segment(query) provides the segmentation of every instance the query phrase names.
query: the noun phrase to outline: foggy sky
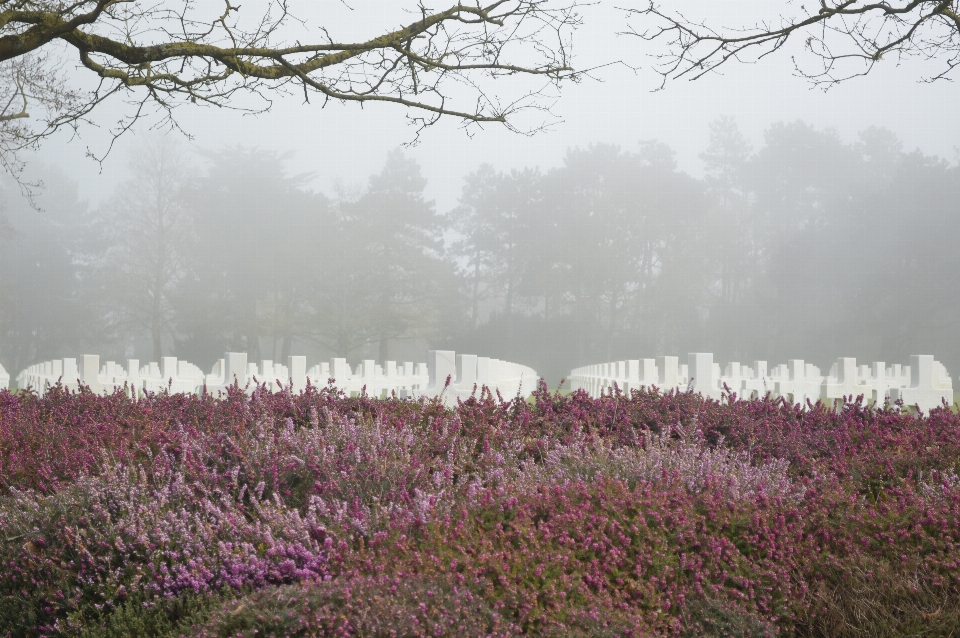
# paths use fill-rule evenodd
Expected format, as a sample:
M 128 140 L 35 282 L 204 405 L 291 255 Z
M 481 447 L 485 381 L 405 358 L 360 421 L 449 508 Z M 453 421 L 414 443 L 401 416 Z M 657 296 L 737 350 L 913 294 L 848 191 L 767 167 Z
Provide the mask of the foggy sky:
M 616 5 L 642 6 L 646 2 L 603 3 L 583 8 L 584 26 L 575 33 L 574 63 L 579 70 L 609 64 L 578 85 L 565 85 L 553 111 L 560 120 L 550 131 L 529 138 L 511 133 L 496 124 L 464 131 L 459 121 L 448 118 L 424 133 L 409 154 L 419 162 L 428 181 L 428 192 L 442 213 L 455 205 L 465 175 L 486 161 L 503 169 L 538 166 L 544 169 L 559 165 L 566 149 L 598 142 L 619 144 L 627 151 L 637 150 L 639 140 L 658 139 L 675 149 L 680 169 L 698 177 L 703 170 L 698 155 L 708 143 L 708 123 L 723 115 L 732 115 L 755 147 L 759 146 L 764 129 L 777 122 L 801 119 L 817 127 L 832 127 L 847 141 L 869 126 L 885 126 L 898 135 L 907 150 L 917 148 L 955 163 L 960 142 L 960 119 L 948 115 L 960 96 L 960 87 L 948 82 L 922 83 L 936 62 L 886 60 L 867 77 L 852 80 L 825 93 L 792 74 L 791 55 L 803 55 L 800 38 L 777 54 L 755 65 L 733 65 L 695 82 L 678 81 L 655 93 L 660 78 L 652 70 L 652 56 L 662 49 L 633 37 L 615 34 L 626 29 L 624 15 Z M 385 105 L 307 104 L 296 94 L 278 97 L 272 111 L 258 116 L 187 106 L 178 109 L 178 119 L 200 149 L 239 144 L 295 153 L 296 170 L 315 173 L 314 188 L 331 194 L 336 184 L 360 185 L 381 165 L 390 150 L 415 138 L 402 109 Z M 137 142 L 135 136 L 123 137 L 102 168 L 84 156 L 87 149 L 103 153 L 108 141 L 103 131 L 86 126 L 77 140 L 64 133 L 46 143 L 38 156 L 59 166 L 78 181 L 81 195 L 97 205 L 123 177 L 128 149 Z M 347 5 L 334 0 L 316 3 L 294 3 L 294 11 L 308 19 L 308 28 L 324 23 L 335 36 L 370 37 L 409 18 L 397 0 L 354 0 Z M 790 2 L 685 0 L 668 4 L 690 17 L 702 16 L 713 25 L 745 26 L 793 7 Z M 103 126 L 114 121 L 124 106 L 119 100 L 96 116 Z M 252 3 L 243 8 L 253 14 L 258 8 Z
M 699 157 L 710 143 L 710 124 L 722 116 L 732 116 L 756 152 L 764 147 L 764 133 L 777 123 L 802 121 L 818 130 L 835 130 L 843 143 L 856 141 L 858 133 L 872 127 L 885 127 L 901 141 L 904 153 L 917 149 L 927 156 L 938 156 L 955 166 L 960 158 L 960 118 L 952 117 L 960 88 L 950 82 L 922 83 L 923 77 L 943 70 L 938 61 L 882 61 L 868 77 L 853 79 L 824 92 L 793 73 L 793 58 L 804 64 L 801 38 L 771 57 L 757 63 L 725 66 L 720 71 L 694 82 L 684 80 L 669 82 L 663 90 L 656 90 L 662 79 L 653 71 L 653 58 L 662 48 L 619 33 L 627 30 L 626 18 L 612 1 L 582 8 L 584 26 L 575 33 L 574 66 L 578 69 L 597 68 L 581 83 L 564 85 L 551 113 L 557 119 L 550 130 L 529 137 L 509 132 L 502 125 L 468 126 L 465 131 L 462 122 L 448 117 L 420 134 L 419 144 L 405 150 L 406 156 L 416 161 L 426 182 L 425 197 L 436 202 L 436 212 L 444 216 L 457 206 L 467 176 L 487 162 L 500 172 L 538 166 L 544 173 L 561 166 L 570 150 L 596 144 L 615 144 L 628 154 L 640 152 L 642 141 L 658 140 L 675 151 L 679 170 L 699 180 L 703 175 L 703 165 Z M 781 297 L 775 288 L 756 286 L 753 306 L 741 302 L 736 312 L 717 319 L 715 327 L 730 328 L 752 337 L 750 343 L 734 344 L 716 332 L 704 331 L 696 338 L 688 327 L 678 327 L 678 319 L 696 323 L 697 303 L 684 301 L 684 287 L 693 285 L 665 279 L 669 296 L 637 298 L 637 307 L 645 311 L 663 309 L 668 323 L 684 334 L 670 345 L 682 349 L 665 353 L 682 355 L 690 349 L 737 355 L 745 361 L 751 358 L 814 357 L 820 366 L 836 356 L 882 356 L 878 353 L 918 346 L 940 358 L 954 375 L 960 370 L 960 343 L 950 328 L 944 333 L 921 327 L 924 321 L 956 322 L 952 296 L 941 292 L 952 285 L 954 245 L 932 249 L 931 244 L 953 237 L 958 218 L 952 183 L 914 193 L 897 184 L 890 192 L 878 196 L 886 200 L 869 197 L 896 182 L 882 182 L 883 177 L 847 174 L 856 170 L 875 170 L 843 164 L 837 145 L 826 144 L 839 157 L 804 157 L 787 167 L 800 173 L 805 188 L 817 191 L 818 181 L 842 180 L 874 184 L 859 194 L 862 210 L 847 204 L 837 205 L 834 220 L 838 234 L 848 233 L 859 242 L 855 250 L 848 244 L 810 235 L 811 244 L 789 243 L 802 235 L 791 232 L 807 223 L 802 219 L 779 219 L 761 223 L 766 239 L 750 240 L 775 253 L 787 251 L 778 268 L 797 269 L 797 273 L 771 272 L 740 272 L 735 275 L 745 282 L 769 276 L 769 281 L 780 286 L 787 282 L 800 282 L 807 287 L 800 291 L 795 283 L 787 283 Z M 240 146 L 282 154 L 290 151 L 293 157 L 278 169 L 290 175 L 311 174 L 307 187 L 335 198 L 339 188 L 345 187 L 348 192 L 361 192 L 382 168 L 391 152 L 414 139 L 416 132 L 407 122 L 408 111 L 391 105 L 369 104 L 364 109 L 354 104 L 304 104 L 302 95 L 294 91 L 289 95 L 273 95 L 274 105 L 270 112 L 254 116 L 228 110 L 185 105 L 176 110 L 179 125 L 195 139 L 189 142 L 178 132 L 164 133 L 181 141 L 188 150 L 210 154 Z M 590 324 L 578 316 L 555 321 L 556 334 L 544 332 L 531 323 L 530 317 L 540 312 L 547 314 L 537 301 L 540 291 L 523 293 L 534 306 L 521 308 L 517 316 L 517 335 L 541 335 L 542 342 L 524 344 L 528 351 L 493 351 L 499 346 L 507 348 L 496 323 L 473 326 L 456 337 L 434 337 L 452 348 L 532 365 L 555 382 L 574 366 L 606 360 L 654 356 L 658 354 L 656 340 L 646 340 L 657 328 L 636 328 L 654 325 L 650 317 L 624 328 L 637 338 L 622 335 L 601 345 L 590 343 L 582 335 L 602 327 L 602 322 Z M 136 133 L 124 136 L 102 166 L 86 157 L 87 151 L 102 155 L 110 144 L 106 129 L 130 108 L 120 100 L 99 109 L 94 115 L 101 128 L 82 126 L 79 137 L 71 137 L 66 131 L 47 141 L 35 156 L 26 158 L 40 166 L 55 166 L 75 180 L 81 198 L 87 200 L 87 209 L 96 210 L 116 192 L 118 186 L 130 178 L 128 167 L 140 144 L 156 139 L 155 120 L 141 121 Z M 302 3 L 298 16 L 307 18 L 311 29 L 322 23 L 339 40 L 360 40 L 375 36 L 411 18 L 399 10 L 401 3 L 396 0 L 357 0 L 348 4 L 329 0 L 315 4 Z M 701 18 L 713 26 L 745 27 L 762 19 L 776 19 L 778 7 L 797 10 L 793 3 L 755 0 L 732 3 L 687 0 L 670 3 L 670 7 L 684 12 L 691 19 Z M 219 254 L 259 252 L 262 256 L 295 254 L 305 270 L 316 264 L 323 233 L 313 235 L 281 232 L 253 233 L 247 239 L 263 245 L 230 246 L 228 241 L 214 241 L 204 249 Z M 710 261 L 710 251 L 725 244 L 713 235 L 705 220 L 680 223 L 662 239 L 672 249 L 699 251 L 696 255 L 671 257 L 676 271 L 691 270 L 691 264 Z M 917 286 L 892 270 L 889 277 L 903 280 L 884 281 L 882 269 L 873 259 L 893 251 L 892 243 L 911 236 L 914 243 L 902 250 L 914 250 L 918 257 L 941 259 L 930 267 L 939 268 L 931 278 L 927 269 L 916 281 L 930 287 Z M 852 315 L 843 320 L 844 329 L 831 333 L 828 325 L 813 338 L 801 329 L 813 319 L 827 325 L 838 306 L 829 294 L 846 295 L 837 282 L 863 283 L 878 296 L 851 301 Z M 593 261 L 567 261 L 576 272 L 557 279 L 558 291 L 575 276 L 599 279 L 617 271 L 632 254 L 613 256 L 605 249 L 592 254 Z M 258 193 L 256 215 L 238 223 L 267 228 L 282 224 L 283 214 L 295 214 L 296 205 L 285 206 L 271 193 Z M 660 178 L 646 177 L 648 186 L 642 192 L 630 190 L 631 183 L 641 179 L 639 172 L 624 182 L 623 196 L 635 200 L 623 205 L 639 220 L 646 199 L 654 200 L 668 189 Z M 804 193 L 788 193 L 783 201 L 767 202 L 757 208 L 760 212 L 802 216 Z M 229 227 L 228 213 L 236 212 L 222 192 L 201 206 L 203 216 L 211 217 L 218 206 L 221 227 Z M 452 326 L 457 322 L 446 320 L 466 298 L 452 289 L 445 300 L 431 299 L 430 305 Z M 552 223 L 578 229 L 593 222 L 571 214 L 567 220 L 543 219 L 519 235 L 534 235 Z M 900 312 L 900 318 L 877 317 L 874 334 L 858 334 L 863 324 L 859 314 L 865 307 L 878 314 Z M 771 307 L 781 313 L 777 327 L 785 332 L 754 338 Z M 921 340 L 917 342 L 898 342 L 880 332 L 896 323 Z M 485 310 L 474 292 L 474 303 L 481 311 L 470 319 L 489 320 L 491 310 L 502 311 L 503 299 L 496 297 Z M 487 83 L 484 88 L 508 101 L 516 78 L 506 83 Z M 532 113 L 514 123 L 522 128 L 550 122 L 551 114 Z M 462 267 L 470 257 L 454 251 L 443 267 L 452 278 L 454 267 Z M 542 249 L 539 257 L 530 259 L 547 272 L 558 260 Z M 589 297 L 601 286 L 584 285 L 583 308 L 599 302 Z M 267 273 L 296 271 L 290 262 L 260 269 Z M 897 302 L 897 294 L 913 294 L 916 306 L 904 308 Z M 808 308 L 788 306 L 788 295 L 801 300 L 816 299 Z M 937 312 L 922 309 L 928 298 L 942 296 Z M 579 343 L 583 339 L 585 344 L 563 353 L 556 346 L 556 342 Z M 587 250 L 575 240 L 561 249 L 571 254 Z M 447 243 L 456 238 L 457 221 L 448 219 Z M 957 174 L 932 165 L 925 167 L 929 174 Z M 420 350 L 435 344 L 421 340 L 404 347 Z M 677 189 L 693 194 L 707 181 Z M 260 10 L 255 1 L 243 5 L 253 16 Z M 863 227 L 877 231 L 869 237 L 874 244 L 864 241 Z M 567 168 L 568 183 L 580 177 L 576 170 Z M 776 171 L 766 174 L 767 185 L 776 182 Z M 589 179 L 590 163 L 581 164 L 585 180 Z M 826 184 L 823 190 L 834 195 L 842 190 Z M 57 352 L 48 356 L 77 356 L 78 352 Z M 772 264 L 769 253 L 754 263 Z M 552 215 L 563 216 L 563 206 L 553 208 Z M 316 197 L 312 206 L 320 211 L 322 197 Z M 540 248 L 531 244 L 524 248 L 534 255 Z M 543 292 L 543 300 L 554 294 L 561 298 L 561 292 Z M 906 180 L 916 189 L 924 180 Z M 825 342 L 821 334 L 832 335 L 836 342 Z M 918 209 L 901 216 L 898 211 L 912 207 Z M 876 219 L 886 220 L 882 228 L 874 228 Z M 799 126 L 810 139 L 819 136 Z M 403 354 L 422 361 L 422 354 Z M 214 186 L 230 189 L 225 180 Z M 302 13 L 313 6 L 317 15 Z M 391 209 L 377 212 L 386 219 Z M 693 179 L 671 174 L 670 179 Z M 353 268 L 346 259 L 341 269 Z M 699 244 L 696 236 L 711 238 Z M 348 356 L 347 352 L 336 351 L 334 356 Z M 634 27 L 643 28 L 643 24 L 634 20 Z M 87 81 L 81 72 L 77 82 Z M 389 339 L 383 336 L 380 343 L 387 344 Z M 510 335 L 515 330 L 510 318 Z M 237 104 L 249 104 L 244 97 Z M 213 350 L 202 355 L 214 357 Z M 883 302 L 893 304 L 884 310 Z M 9 369 L 14 376 L 20 369 Z M 216 232 L 206 236 L 220 238 Z M 314 243 L 296 243 L 297 239 Z M 350 289 L 362 292 L 357 285 Z M 720 16 L 718 8 L 727 12 Z

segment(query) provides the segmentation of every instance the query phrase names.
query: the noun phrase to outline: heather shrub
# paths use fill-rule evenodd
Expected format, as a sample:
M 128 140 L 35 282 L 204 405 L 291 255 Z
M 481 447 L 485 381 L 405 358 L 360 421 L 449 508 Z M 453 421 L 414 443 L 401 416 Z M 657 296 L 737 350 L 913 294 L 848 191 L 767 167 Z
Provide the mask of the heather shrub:
M 87 391 L 71 392 L 57 385 L 42 398 L 32 392 L 23 391 L 15 395 L 0 391 L 0 488 L 29 488 L 42 492 L 50 492 L 81 477 L 101 471 L 104 462 L 135 463 L 144 451 L 164 449 L 176 431 L 171 425 L 190 400 L 182 396 L 168 396 L 156 401 L 137 402 L 120 392 L 103 398 Z
M 960 610 L 960 491 L 944 489 L 936 498 L 930 498 L 908 482 L 886 491 L 876 500 L 844 490 L 844 485 L 833 479 L 831 485 L 825 485 L 805 509 L 806 535 L 812 550 L 797 576 L 808 587 L 803 616 L 795 628 L 798 635 L 882 636 L 897 635 L 955 636 Z
M 920 416 L 892 406 L 801 409 L 774 399 L 709 401 L 691 393 L 642 391 L 591 398 L 581 391 L 563 396 L 541 388 L 529 402 L 478 394 L 450 409 L 437 402 L 347 397 L 329 388 L 271 392 L 262 387 L 247 395 L 235 389 L 220 397 L 159 394 L 136 398 L 56 389 L 46 396 L 0 392 L 0 556 L 0 635 L 188 635 L 201 627 L 206 635 L 319 635 L 336 631 L 388 636 L 391 626 L 443 635 L 448 622 L 463 617 L 463 635 L 517 632 L 563 636 L 799 635 L 808 636 L 952 635 L 960 614 L 960 417 L 945 408 Z
M 744 606 L 747 610 L 775 619 L 790 618 L 792 602 L 803 592 L 792 576 L 802 555 L 803 522 L 797 505 L 758 495 L 751 499 L 731 501 L 723 489 L 710 489 L 694 494 L 675 481 L 671 486 L 639 484 L 632 488 L 619 481 L 601 479 L 593 483 L 576 482 L 542 487 L 537 493 L 506 498 L 492 491 L 479 496 L 477 505 L 425 526 L 418 534 L 384 539 L 353 555 L 359 570 L 387 563 L 404 572 L 431 574 L 452 573 L 459 583 L 477 590 L 511 621 L 530 633 L 575 631 L 589 618 L 614 618 L 638 635 L 677 632 L 686 599 L 709 595 Z
M 726 496 L 735 500 L 752 497 L 762 492 L 768 496 L 788 496 L 797 494 L 802 490 L 787 475 L 789 464 L 781 459 L 753 462 L 747 452 L 730 450 L 722 445 L 722 440 L 714 447 L 705 445 L 699 430 L 673 439 L 668 429 L 658 434 L 647 434 L 644 446 L 616 446 L 604 438 L 575 437 L 571 442 L 548 449 L 538 460 L 523 460 L 514 479 L 519 489 L 534 490 L 539 486 L 575 481 L 593 481 L 603 478 L 619 480 L 632 486 L 639 483 L 660 484 L 676 483 L 695 493 L 713 486 L 726 491 Z
M 861 636 L 875 638 L 891 636 L 956 636 L 960 621 L 960 598 L 955 589 L 933 585 L 929 577 L 921 572 L 911 572 L 888 560 L 863 558 L 844 572 L 843 577 L 818 584 L 811 593 L 810 604 L 814 611 L 805 625 L 797 627 L 796 634 L 800 636 Z
M 519 628 L 506 621 L 480 596 L 444 577 L 425 578 L 402 574 L 397 576 L 365 577 L 266 588 L 239 601 L 230 602 L 216 612 L 198 634 L 197 638 L 225 638 L 263 636 L 381 636 L 385 637 L 452 636 L 511 636 L 520 634 Z
M 862 493 L 876 492 L 905 479 L 915 480 L 919 473 L 960 471 L 960 419 L 950 409 L 938 408 L 921 417 L 890 404 L 876 408 L 847 403 L 839 412 L 819 403 L 806 410 L 781 401 L 760 400 L 753 401 L 705 402 L 700 424 L 706 439 L 713 444 L 721 439 L 733 449 L 749 450 L 754 459 L 782 459 L 788 462 L 792 476 L 835 475 Z
M 116 465 L 97 477 L 86 477 L 51 495 L 15 490 L 0 503 L 0 534 L 7 540 L 0 548 L 0 561 L 8 566 L 0 583 L 0 624 L 15 635 L 31 635 L 62 631 L 117 608 L 131 597 L 145 601 L 175 597 L 187 591 L 197 594 L 262 587 L 266 585 L 328 576 L 328 549 L 333 543 L 311 508 L 304 516 L 277 501 L 259 500 L 259 494 L 246 494 L 248 503 L 188 482 L 178 473 L 148 475 Z
M 768 621 L 755 613 L 746 612 L 711 598 L 706 597 L 692 600 L 685 605 L 685 626 L 680 635 L 684 638 L 766 638 L 778 635 L 778 629 Z
M 223 596 L 207 594 L 194 594 L 188 592 L 173 598 L 163 598 L 146 601 L 139 598 L 131 598 L 104 613 L 92 616 L 78 628 L 63 633 L 78 638 L 128 638 L 134 636 L 141 638 L 177 638 L 188 635 L 194 635 L 198 627 L 207 621 L 213 611 L 223 604 Z M 232 599 L 228 592 L 226 598 Z
M 448 415 L 410 420 L 399 428 L 378 417 L 343 415 L 336 417 L 326 409 L 322 426 L 314 417 L 311 427 L 295 429 L 289 420 L 280 430 L 268 427 L 266 433 L 258 423 L 254 435 L 257 439 L 243 459 L 242 470 L 276 485 L 291 506 L 299 506 L 301 499 L 289 500 L 290 476 L 278 476 L 276 468 L 300 471 L 296 482 L 309 485 L 304 491 L 323 511 L 330 525 L 348 534 L 369 537 L 390 524 L 409 524 L 426 521 L 433 513 L 447 507 L 456 491 L 473 479 L 471 465 L 485 466 L 485 458 L 475 455 L 476 441 L 462 434 L 456 419 Z

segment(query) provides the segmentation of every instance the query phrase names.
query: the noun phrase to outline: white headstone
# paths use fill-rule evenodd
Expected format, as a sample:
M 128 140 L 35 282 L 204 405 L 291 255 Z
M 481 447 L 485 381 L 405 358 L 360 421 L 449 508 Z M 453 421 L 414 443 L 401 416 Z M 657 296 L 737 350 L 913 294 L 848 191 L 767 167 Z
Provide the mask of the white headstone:
M 456 364 L 454 351 L 428 350 L 427 364 L 429 381 L 428 389 L 431 389 L 438 393 L 443 390 L 449 376 L 452 383 L 456 378 Z
M 821 398 L 835 401 L 843 399 L 854 400 L 859 396 L 865 394 L 865 387 L 859 384 L 855 358 L 844 357 L 838 358 L 831 370 L 831 375 L 824 380 L 821 387 Z
M 288 362 L 289 383 L 292 383 L 292 390 L 295 392 L 302 392 L 306 387 L 306 356 L 289 356 Z M 286 378 L 281 380 L 287 382 Z
M 171 380 L 176 381 L 178 377 L 177 370 L 177 357 L 162 357 L 161 362 L 161 375 L 164 382 L 167 382 Z
M 477 381 L 478 363 L 478 357 L 475 355 L 456 355 L 457 383 L 464 390 L 470 390 Z
M 915 406 L 925 412 L 929 412 L 932 408 L 940 406 L 944 400 L 949 404 L 953 404 L 953 396 L 952 383 L 947 375 L 947 379 L 943 380 L 942 364 L 934 360 L 933 355 L 912 355 L 910 369 L 910 385 L 905 388 L 891 388 L 891 400 L 902 399 L 906 406 Z
M 236 352 L 226 352 L 224 360 L 224 386 L 232 386 L 235 382 L 240 388 L 244 388 L 247 384 L 247 354 L 244 352 L 240 353 Z
M 722 396 L 718 385 L 719 369 L 713 364 L 713 353 L 688 353 L 688 368 L 692 389 L 707 398 L 718 399 Z
M 336 387 L 345 388 L 350 376 L 349 369 L 345 358 L 333 358 L 330 363 L 330 377 L 334 379 L 334 384 Z
M 659 375 L 659 386 L 665 392 L 678 388 L 679 382 L 678 357 L 670 356 L 659 356 L 656 361 L 656 365 Z
M 86 354 L 81 357 L 79 374 L 81 382 L 88 387 L 94 392 L 100 392 L 99 371 L 99 355 L 90 355 Z
M 785 367 L 779 379 L 775 380 L 775 390 L 781 396 L 797 404 L 805 406 L 808 400 L 812 403 L 816 403 L 820 397 L 822 381 L 815 366 L 805 364 L 803 360 L 791 359 Z

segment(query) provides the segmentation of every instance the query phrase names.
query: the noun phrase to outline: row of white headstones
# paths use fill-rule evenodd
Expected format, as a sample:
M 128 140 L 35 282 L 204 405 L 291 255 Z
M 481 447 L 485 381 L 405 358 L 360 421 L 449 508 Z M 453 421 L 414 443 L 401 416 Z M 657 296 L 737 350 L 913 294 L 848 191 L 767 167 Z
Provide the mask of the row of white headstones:
M 845 399 L 880 403 L 901 400 L 908 406 L 915 406 L 924 411 L 940 405 L 953 403 L 952 381 L 944 366 L 931 355 L 911 355 L 910 365 L 893 364 L 888 366 L 881 362 L 858 366 L 855 358 L 838 358 L 827 375 L 823 375 L 818 367 L 797 358 L 768 370 L 766 361 L 754 361 L 752 367 L 735 362 L 728 363 L 722 372 L 719 364 L 714 362 L 712 353 L 689 353 L 687 363 L 681 365 L 678 357 L 662 356 L 655 359 L 626 360 L 585 366 L 573 370 L 569 377 L 571 390 L 583 389 L 595 397 L 611 391 L 615 386 L 625 392 L 643 387 L 655 386 L 661 390 L 692 390 L 710 398 L 720 399 L 726 388 L 741 397 L 773 396 L 780 397 L 801 405 L 823 401 L 829 404 Z
M 126 367 L 113 361 L 101 365 L 99 355 L 84 355 L 78 359 L 67 358 L 30 365 L 16 377 L 16 386 L 21 389 L 32 388 L 42 394 L 57 383 L 74 390 L 83 385 L 98 394 L 107 394 L 124 387 L 139 394 L 166 391 L 177 393 L 221 392 L 233 385 L 250 392 L 256 385 L 264 385 L 272 391 L 287 387 L 298 393 L 307 387 L 308 380 L 315 387 L 333 386 L 349 394 L 365 391 L 369 396 L 410 398 L 442 396 L 447 403 L 468 397 L 486 387 L 506 398 L 530 394 L 536 387 L 538 377 L 533 369 L 519 364 L 473 355 L 458 355 L 453 351 L 430 350 L 426 363 L 386 361 L 382 366 L 371 360 L 364 360 L 353 369 L 343 357 L 319 363 L 308 369 L 305 356 L 290 356 L 286 365 L 264 359 L 258 364 L 247 361 L 247 353 L 227 352 L 206 375 L 197 365 L 170 357 L 141 366 L 138 359 L 128 359 Z M 9 386 L 9 377 L 0 378 L 0 388 Z

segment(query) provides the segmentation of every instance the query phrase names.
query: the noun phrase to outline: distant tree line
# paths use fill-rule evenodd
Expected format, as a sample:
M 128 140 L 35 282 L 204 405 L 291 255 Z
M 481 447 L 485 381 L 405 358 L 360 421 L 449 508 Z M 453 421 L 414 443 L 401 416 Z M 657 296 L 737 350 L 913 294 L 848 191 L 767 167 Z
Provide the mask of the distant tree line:
M 421 357 L 426 347 L 444 347 L 522 362 L 536 368 L 554 384 L 573 367 L 587 363 L 706 350 L 725 360 L 803 358 L 823 366 L 841 354 L 867 360 L 905 361 L 911 353 L 935 353 L 955 375 L 960 373 L 960 303 L 955 292 L 960 260 L 955 244 L 960 228 L 960 168 L 939 158 L 909 151 L 886 129 L 866 129 L 852 143 L 801 122 L 771 126 L 754 151 L 730 118 L 713 122 L 701 179 L 678 170 L 671 149 L 657 142 L 642 143 L 634 153 L 608 144 L 569 150 L 559 168 L 504 171 L 485 164 L 466 177 L 458 206 L 442 213 L 424 195 L 426 183 L 415 161 L 395 151 L 363 187 L 326 196 L 306 188 L 310 176 L 292 174 L 290 157 L 255 149 L 231 148 L 192 160 L 169 141 L 145 144 L 131 164 L 131 177 L 108 202 L 93 210 L 79 199 L 70 182 L 48 169 L 38 212 L 19 199 L 15 187 L 5 194 L 0 225 L 0 360 L 13 375 L 32 362 L 89 351 L 150 361 L 172 353 L 207 367 L 227 349 L 243 349 L 255 359 L 283 360 L 289 354 L 407 359 Z

